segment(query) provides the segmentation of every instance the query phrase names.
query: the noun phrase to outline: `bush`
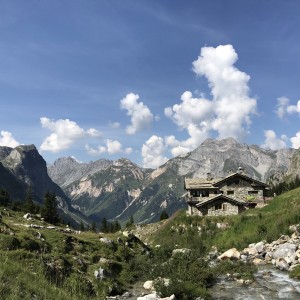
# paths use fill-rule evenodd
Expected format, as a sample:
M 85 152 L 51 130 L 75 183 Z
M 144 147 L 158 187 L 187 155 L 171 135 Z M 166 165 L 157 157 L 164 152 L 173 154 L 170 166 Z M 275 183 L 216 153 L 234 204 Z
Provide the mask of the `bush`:
M 300 266 L 295 266 L 297 267 L 294 267 L 292 271 L 289 273 L 289 277 L 294 278 L 299 280 L 300 278 Z
M 20 242 L 16 237 L 8 235 L 1 235 L 0 238 L 0 250 L 14 250 L 20 248 Z
M 73 296 L 84 296 L 88 297 L 95 296 L 95 291 L 94 291 L 92 283 L 83 276 L 79 274 L 75 273 L 74 273 L 69 276 L 69 277 L 65 279 L 64 284 L 64 288 Z

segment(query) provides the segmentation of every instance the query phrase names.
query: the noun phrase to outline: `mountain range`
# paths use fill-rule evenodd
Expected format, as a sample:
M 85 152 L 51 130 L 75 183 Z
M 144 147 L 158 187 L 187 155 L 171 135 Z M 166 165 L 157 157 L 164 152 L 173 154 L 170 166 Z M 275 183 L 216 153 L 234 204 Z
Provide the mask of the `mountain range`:
M 155 170 L 142 168 L 125 158 L 114 161 L 102 160 L 88 163 L 80 163 L 70 157 L 57 159 L 53 165 L 48 166 L 48 172 L 53 181 L 60 185 L 66 194 L 71 200 L 72 206 L 79 210 L 95 222 L 100 222 L 104 217 L 111 220 L 116 219 L 123 223 L 132 216 L 135 222 L 143 222 L 147 223 L 157 221 L 162 211 L 166 210 L 169 215 L 186 205 L 182 197 L 184 193 L 184 177 L 205 177 L 208 172 L 214 177 L 224 177 L 241 166 L 249 176 L 262 181 L 279 180 L 291 169 L 290 163 L 297 151 L 293 149 L 284 149 L 276 151 L 266 150 L 254 145 L 242 144 L 231 138 L 221 140 L 208 139 L 192 152 L 171 159 Z
M 183 196 L 185 191 L 183 183 L 185 177 L 205 177 L 208 172 L 214 177 L 224 177 L 241 166 L 250 177 L 266 182 L 279 181 L 286 177 L 292 177 L 300 174 L 300 150 L 290 149 L 284 149 L 276 151 L 266 150 L 254 145 L 242 144 L 231 138 L 221 140 L 208 139 L 192 152 L 171 159 L 155 170 L 143 168 L 125 158 L 114 161 L 103 159 L 87 163 L 81 163 L 71 157 L 58 158 L 52 165 L 47 166 L 45 161 L 34 145 L 20 146 L 14 148 L 0 147 L 0 188 L 7 190 L 13 199 L 24 201 L 29 186 L 32 190 L 36 202 L 42 203 L 45 192 L 50 191 L 56 194 L 59 201 L 60 212 L 66 220 L 74 222 L 95 222 L 100 224 L 103 218 L 110 220 L 117 220 L 124 224 L 131 216 L 136 223 L 156 222 L 164 209 L 170 216 L 177 210 L 186 206 Z

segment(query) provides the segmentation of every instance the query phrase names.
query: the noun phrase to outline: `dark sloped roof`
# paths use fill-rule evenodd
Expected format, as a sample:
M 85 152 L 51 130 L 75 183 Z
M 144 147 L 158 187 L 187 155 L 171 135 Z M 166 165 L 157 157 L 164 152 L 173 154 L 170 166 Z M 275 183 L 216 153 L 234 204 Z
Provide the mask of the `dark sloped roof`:
M 218 181 L 222 180 L 220 179 L 222 178 L 214 178 L 210 180 L 208 180 L 204 178 L 185 178 L 185 188 L 188 189 L 206 188 L 217 188 L 214 184 Z
M 207 178 L 185 178 L 185 189 L 213 189 L 217 188 L 219 184 L 235 177 L 240 177 L 244 178 L 244 179 L 252 182 L 252 185 L 258 186 L 262 186 L 266 187 L 268 185 L 258 180 L 252 178 L 244 174 L 236 172 L 229 175 L 223 178 L 213 178 L 210 180 L 205 179 Z
M 244 174 L 240 173 L 236 172 L 238 173 L 235 173 L 231 174 L 224 178 L 222 178 L 218 180 L 213 184 L 216 185 L 217 185 L 221 183 L 222 182 L 227 181 L 227 180 L 238 176 L 250 181 L 252 181 L 254 185 L 262 186 L 266 186 L 268 185 L 258 180 L 252 178 Z
M 214 197 L 203 200 L 203 201 L 196 204 L 196 207 L 200 207 L 212 202 L 217 201 L 215 200 L 223 199 L 229 202 L 232 202 L 238 205 L 240 205 L 242 206 L 246 204 L 246 202 L 242 200 L 234 198 L 229 197 L 222 194 L 220 194 Z

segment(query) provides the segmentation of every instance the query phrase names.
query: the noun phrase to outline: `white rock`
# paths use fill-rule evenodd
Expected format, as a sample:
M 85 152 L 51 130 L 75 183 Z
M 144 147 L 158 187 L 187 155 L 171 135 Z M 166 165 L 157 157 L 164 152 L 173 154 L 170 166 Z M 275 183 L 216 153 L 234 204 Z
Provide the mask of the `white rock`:
M 152 294 L 145 295 L 141 297 L 138 297 L 137 300 L 153 300 L 160 299 L 157 295 L 156 293 L 152 293 Z
M 276 261 L 275 265 L 281 270 L 287 270 L 289 269 L 289 265 L 288 264 L 284 258 L 277 258 Z
M 174 249 L 172 252 L 172 256 L 176 255 L 177 254 L 190 255 L 191 253 L 191 249 L 185 248 L 181 248 L 183 249 Z
M 112 243 L 113 245 L 113 241 L 111 239 L 107 238 L 103 237 L 105 238 L 100 238 L 100 242 L 111 245 Z
M 144 289 L 149 290 L 153 290 L 153 286 L 154 282 L 151 280 L 149 280 L 145 282 L 143 286 Z
M 277 258 L 282 258 L 293 255 L 296 252 L 297 246 L 296 244 L 289 243 L 285 243 L 280 245 L 279 245 L 278 249 L 273 253 L 273 257 L 276 259 Z
M 27 213 L 24 215 L 23 216 L 24 219 L 31 220 L 32 218 L 31 219 L 31 214 L 29 213 Z
M 225 252 L 218 257 L 218 260 L 222 260 L 229 259 L 233 260 L 241 258 L 240 257 L 240 252 L 235 248 L 231 248 L 233 249 L 230 249 Z
M 254 248 L 256 249 L 258 253 L 260 253 L 264 252 L 266 247 L 265 248 L 265 244 L 262 240 L 261 242 L 257 243 Z

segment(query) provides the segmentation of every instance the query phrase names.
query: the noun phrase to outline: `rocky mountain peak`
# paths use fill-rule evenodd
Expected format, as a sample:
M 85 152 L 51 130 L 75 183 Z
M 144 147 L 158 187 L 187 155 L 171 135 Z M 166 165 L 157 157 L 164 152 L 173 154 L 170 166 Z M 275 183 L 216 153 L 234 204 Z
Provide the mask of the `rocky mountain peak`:
M 113 162 L 113 165 L 116 166 L 123 166 L 134 167 L 138 167 L 138 166 L 128 159 L 126 158 L 121 158 Z

